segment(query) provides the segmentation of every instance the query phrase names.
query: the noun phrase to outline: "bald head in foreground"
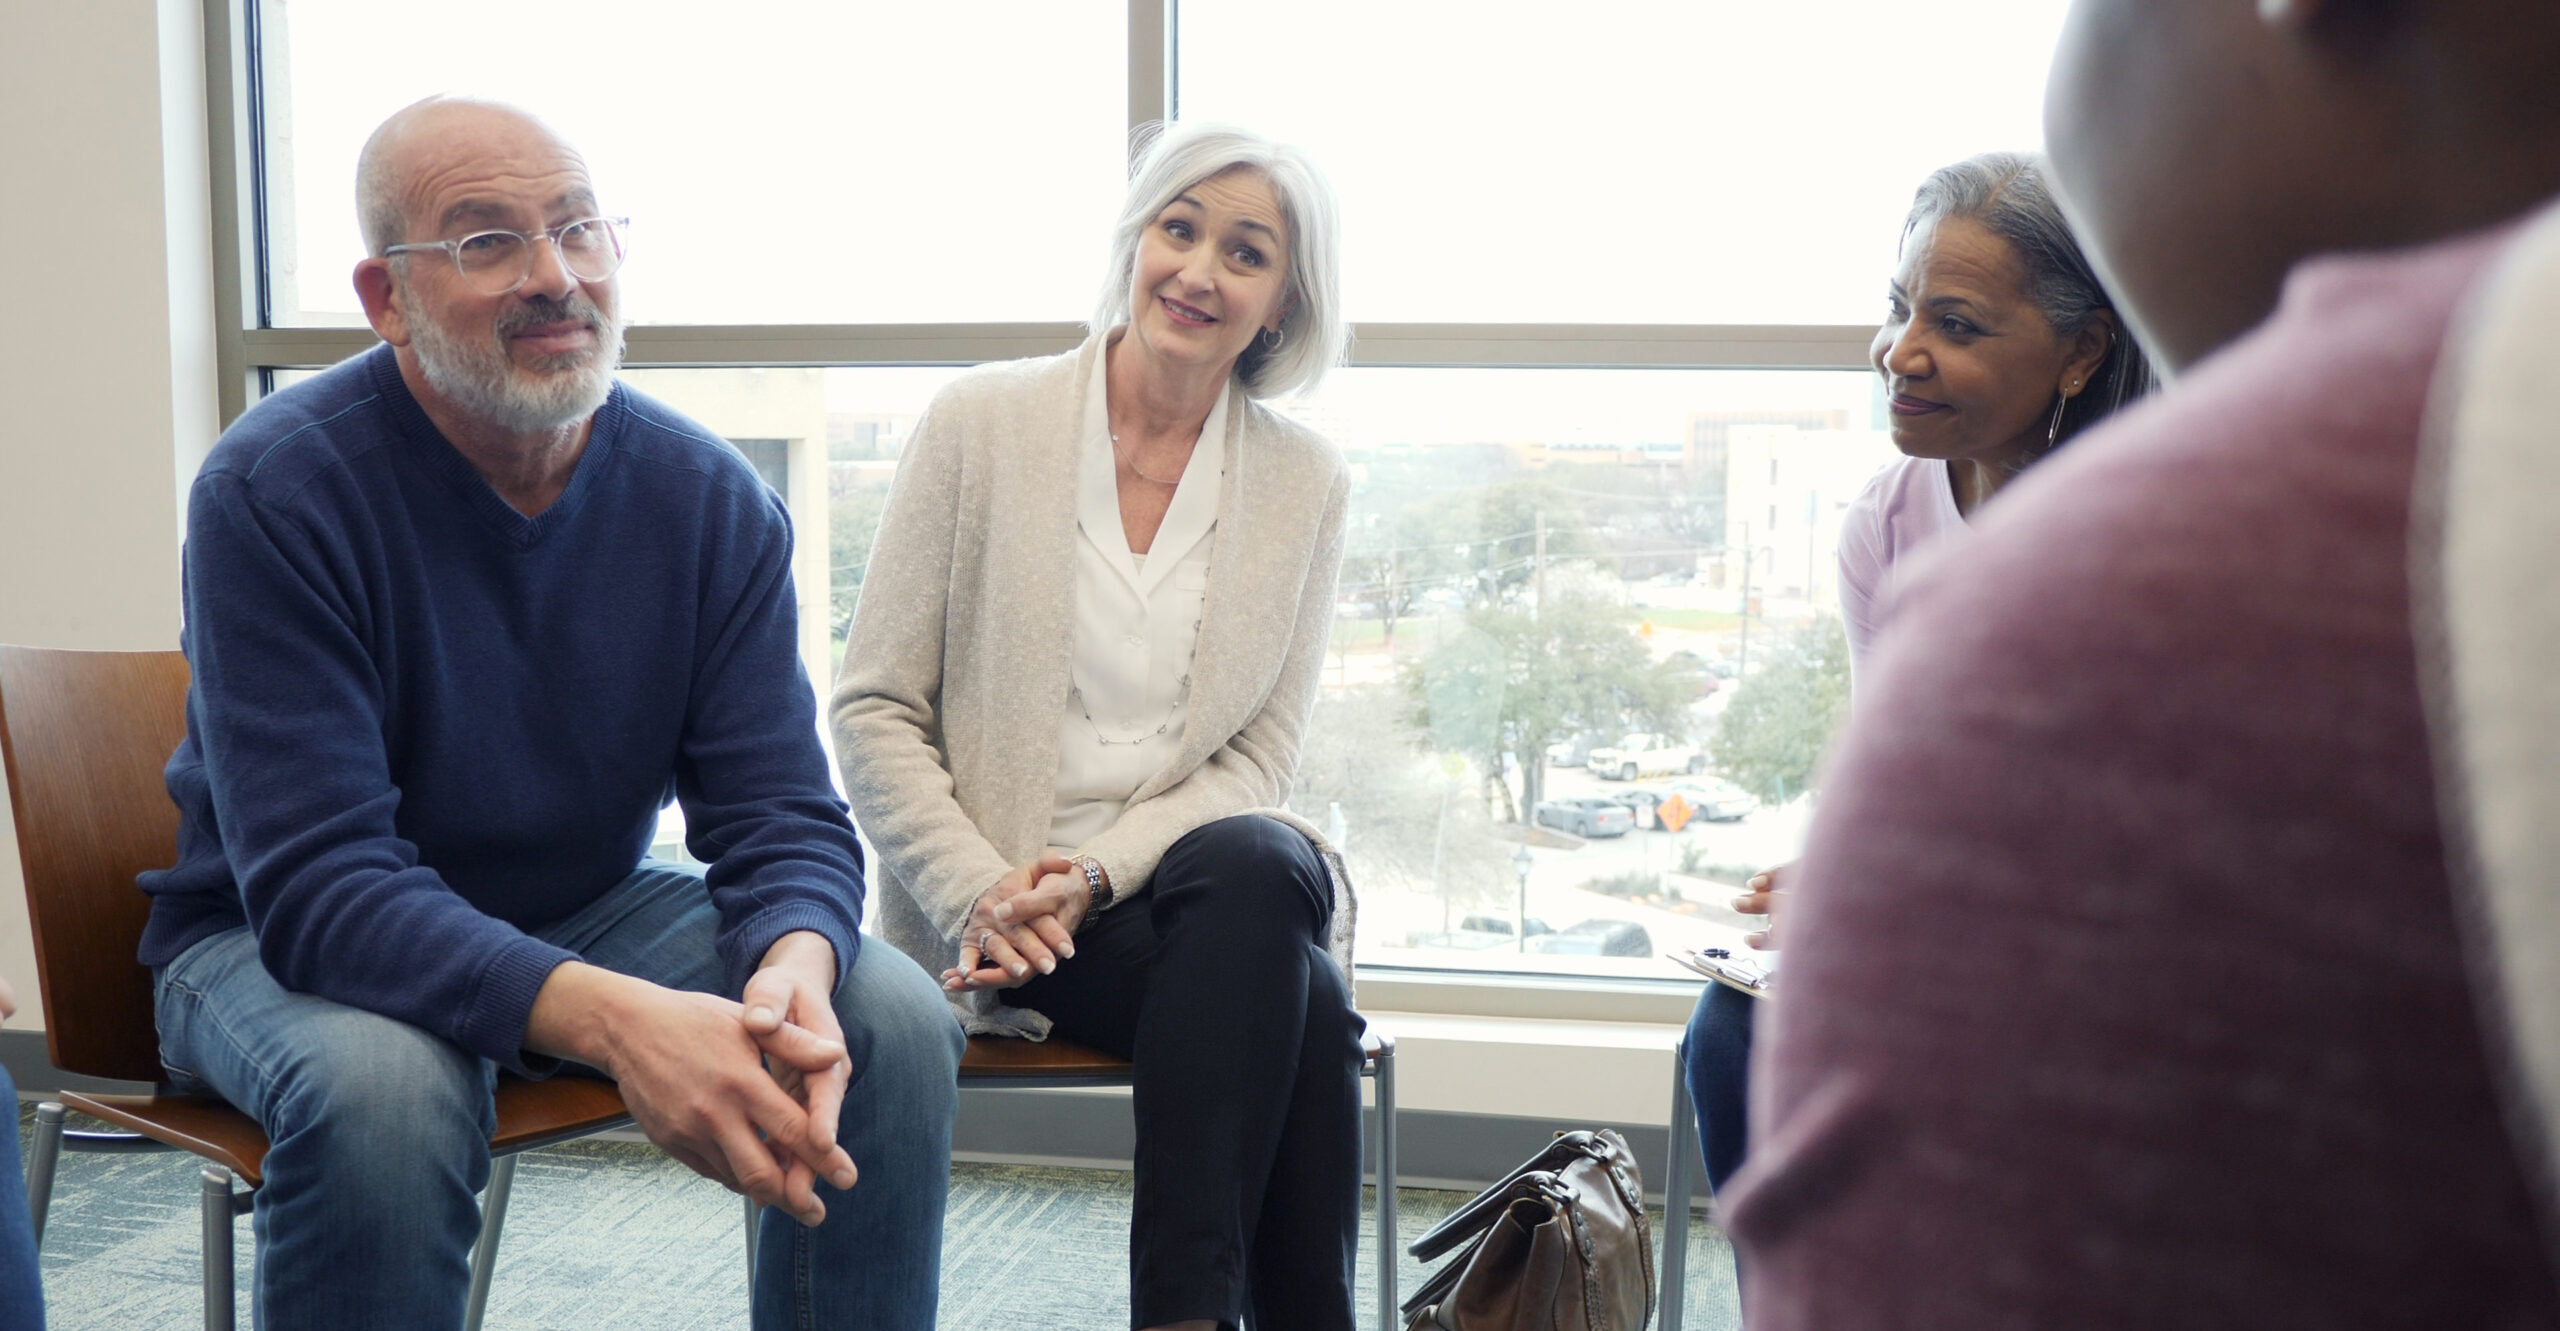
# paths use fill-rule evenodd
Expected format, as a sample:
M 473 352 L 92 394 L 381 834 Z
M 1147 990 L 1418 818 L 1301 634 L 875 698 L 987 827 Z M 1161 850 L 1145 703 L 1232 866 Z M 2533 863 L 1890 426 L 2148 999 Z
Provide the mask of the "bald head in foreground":
M 1763 1051 L 1766 1114 L 1728 1203 L 1755 1331 L 1824 1327 L 1997 1328 L 2548 1327 L 2560 1323 L 2543 1198 L 2506 1128 L 2495 1030 L 2475 1006 L 2460 923 L 2475 910 L 2449 875 L 2422 706 L 2411 607 L 2412 491 L 2427 393 L 2456 314 L 2531 215 L 2560 194 L 2560 6 L 2476 0 L 2077 0 L 2048 90 L 2048 143 L 2067 209 L 2144 341 L 2176 371 L 2171 387 L 2018 483 L 1955 554 L 1906 584 L 1829 775 L 1790 920 L 1789 987 Z
M 270 1326 L 458 1326 L 492 1123 L 491 1074 L 610 1076 L 647 1135 L 688 1166 L 763 1203 L 756 1325 L 924 1328 L 933 1323 L 959 1032 L 926 974 L 896 951 L 859 947 L 863 858 L 816 738 L 813 693 L 799 663 L 788 516 L 742 457 L 697 423 L 617 382 L 624 221 L 606 212 L 579 153 L 530 114 L 494 103 L 434 98 L 398 112 L 365 145 L 357 193 L 367 252 L 353 280 L 382 345 L 262 401 L 223 436 L 190 494 L 183 641 L 193 672 L 188 733 L 167 771 L 182 823 L 179 863 L 142 880 L 154 903 L 140 958 L 157 973 L 162 1044 L 173 1080 L 211 1090 L 259 1120 L 273 1140 L 257 1202 L 259 1323 Z M 668 798 L 683 809 L 691 867 L 646 858 Z

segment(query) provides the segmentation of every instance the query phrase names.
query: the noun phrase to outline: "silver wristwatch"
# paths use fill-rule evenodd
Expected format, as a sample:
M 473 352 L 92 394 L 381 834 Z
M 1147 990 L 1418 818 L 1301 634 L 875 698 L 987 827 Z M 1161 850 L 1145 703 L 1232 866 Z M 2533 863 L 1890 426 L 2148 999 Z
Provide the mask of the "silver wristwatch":
M 1094 858 L 1088 855 L 1077 855 L 1069 858 L 1069 864 L 1082 872 L 1089 892 L 1086 913 L 1087 918 L 1104 910 L 1113 903 L 1116 893 L 1108 875 Z

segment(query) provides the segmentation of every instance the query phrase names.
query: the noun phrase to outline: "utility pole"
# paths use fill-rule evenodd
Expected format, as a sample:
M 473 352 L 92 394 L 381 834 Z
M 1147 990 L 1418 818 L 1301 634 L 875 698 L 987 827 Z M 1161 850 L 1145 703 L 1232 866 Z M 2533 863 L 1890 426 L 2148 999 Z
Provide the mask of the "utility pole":
M 1529 746 L 1536 751 L 1521 754 L 1523 803 L 1521 811 L 1525 821 L 1534 821 L 1533 806 L 1543 798 L 1544 754 L 1542 746 Z M 1542 508 L 1534 513 L 1533 584 L 1533 625 L 1542 621 L 1547 538 L 1546 515 Z M 1525 886 L 1522 906 L 1525 911 Z
M 1547 539 L 1546 514 L 1541 508 L 1535 512 L 1535 534 L 1533 560 L 1533 623 L 1542 616 Z

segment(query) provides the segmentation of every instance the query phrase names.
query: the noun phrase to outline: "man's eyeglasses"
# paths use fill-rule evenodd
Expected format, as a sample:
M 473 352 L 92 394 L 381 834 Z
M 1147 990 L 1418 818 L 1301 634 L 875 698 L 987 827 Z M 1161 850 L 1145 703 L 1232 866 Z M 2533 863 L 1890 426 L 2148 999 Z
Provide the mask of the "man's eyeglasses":
M 384 256 L 423 251 L 447 252 L 466 281 L 481 294 L 502 295 L 518 289 L 531 278 L 535 239 L 550 239 L 565 269 L 580 281 L 601 281 L 614 275 L 626 255 L 623 231 L 630 219 L 598 216 L 566 222 L 532 235 L 506 230 L 486 230 L 450 240 L 394 244 L 383 249 Z

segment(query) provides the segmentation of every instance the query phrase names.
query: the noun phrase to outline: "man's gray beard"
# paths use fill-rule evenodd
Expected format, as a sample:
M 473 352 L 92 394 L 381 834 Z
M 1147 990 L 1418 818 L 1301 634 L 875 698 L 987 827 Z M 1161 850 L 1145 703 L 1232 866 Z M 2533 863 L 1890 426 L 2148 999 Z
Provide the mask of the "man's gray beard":
M 624 346 L 621 320 L 606 318 L 590 301 L 575 300 L 510 310 L 488 341 L 453 337 L 432 318 L 402 302 L 411 335 L 411 346 L 430 385 L 459 411 L 496 431 L 531 434 L 563 429 L 587 418 L 607 400 Z M 597 329 L 600 344 L 591 350 L 537 359 L 526 373 L 508 358 L 504 339 L 515 328 L 565 319 L 586 319 Z

